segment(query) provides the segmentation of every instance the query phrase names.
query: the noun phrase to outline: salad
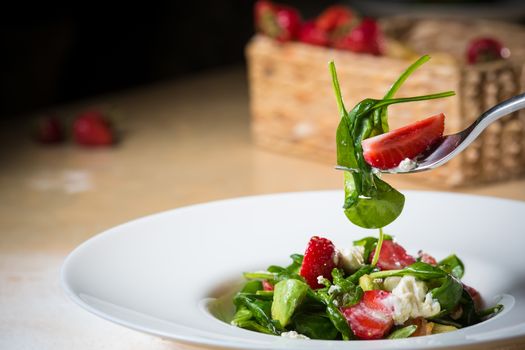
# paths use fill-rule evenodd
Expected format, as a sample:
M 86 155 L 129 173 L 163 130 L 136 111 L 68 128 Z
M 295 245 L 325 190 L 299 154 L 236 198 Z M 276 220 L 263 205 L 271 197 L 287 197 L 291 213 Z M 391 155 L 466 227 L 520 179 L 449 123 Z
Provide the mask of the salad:
M 354 241 L 352 246 L 339 249 L 327 238 L 315 236 L 310 239 L 304 253 L 291 255 L 292 263 L 285 267 L 273 265 L 262 271 L 244 273 L 247 283 L 232 299 L 236 310 L 231 325 L 263 333 L 295 338 L 336 340 L 403 338 L 449 332 L 478 323 L 496 314 L 503 308 L 500 304 L 483 310 L 481 295 L 473 288 L 461 282 L 465 269 L 461 259 L 453 254 L 438 261 L 432 256 L 421 251 L 415 256 L 411 255 L 389 235 L 384 234 L 383 228 L 395 220 L 403 211 L 405 196 L 381 179 L 379 170 L 384 169 L 405 171 L 416 164 L 419 157 L 437 144 L 443 136 L 445 115 L 439 114 L 398 129 L 389 131 L 387 108 L 393 104 L 442 98 L 454 95 L 453 91 L 420 96 L 397 98 L 393 97 L 404 82 L 416 69 L 429 60 L 430 56 L 423 56 L 406 69 L 382 99 L 365 99 L 348 112 L 344 104 L 334 63 L 330 62 L 330 70 L 341 118 L 336 134 L 338 165 L 344 168 L 344 214 L 354 224 L 366 229 L 379 229 L 378 237 L 367 237 Z
M 236 310 L 231 323 L 236 326 L 263 333 L 303 339 L 350 340 L 393 339 L 444 333 L 475 324 L 499 312 L 501 304 L 484 310 L 480 294 L 473 288 L 461 282 L 465 267 L 459 257 L 453 254 L 439 261 L 430 255 L 420 251 L 416 257 L 411 255 L 389 235 L 383 235 L 383 241 L 373 237 L 367 237 L 354 241 L 351 247 L 339 250 L 329 239 L 315 236 L 310 239 L 304 254 L 293 254 L 291 264 L 285 267 L 271 265 L 264 271 L 248 272 L 243 274 L 247 281 L 241 291 L 236 294 L 233 300 Z

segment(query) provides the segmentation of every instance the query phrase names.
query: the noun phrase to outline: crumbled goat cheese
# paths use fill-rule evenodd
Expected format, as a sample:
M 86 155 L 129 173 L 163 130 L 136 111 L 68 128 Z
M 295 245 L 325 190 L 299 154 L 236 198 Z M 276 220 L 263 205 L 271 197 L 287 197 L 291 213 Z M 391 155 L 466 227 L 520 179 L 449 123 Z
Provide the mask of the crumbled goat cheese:
M 341 291 L 341 287 L 337 285 L 331 285 L 328 290 L 327 292 L 330 296 L 331 295 L 333 294 Z
M 289 332 L 285 332 L 281 333 L 281 337 L 283 337 L 293 339 L 310 339 L 310 338 L 306 336 L 295 331 L 287 331 Z
M 339 262 L 338 266 L 340 266 L 348 273 L 354 272 L 364 265 L 364 246 L 353 246 L 350 248 L 346 248 L 341 250 L 337 250 L 336 254 L 338 257 L 338 262 Z
M 428 289 L 424 282 L 416 280 L 414 276 L 404 276 L 401 278 L 389 277 L 385 279 L 383 285 L 386 290 L 391 289 L 391 295 L 387 300 L 391 303 L 393 310 L 393 317 L 396 325 L 401 325 L 410 318 L 422 317 L 426 318 L 434 316 L 441 311 L 439 302 L 433 299 L 431 293 L 427 293 Z
M 407 158 L 403 159 L 398 166 L 392 169 L 389 170 L 392 172 L 408 172 L 412 170 L 417 166 L 417 162 L 415 160 Z
M 324 277 L 325 276 L 320 275 L 318 276 L 317 277 L 317 283 L 319 284 L 323 284 L 324 286 L 325 282 L 329 281 Z

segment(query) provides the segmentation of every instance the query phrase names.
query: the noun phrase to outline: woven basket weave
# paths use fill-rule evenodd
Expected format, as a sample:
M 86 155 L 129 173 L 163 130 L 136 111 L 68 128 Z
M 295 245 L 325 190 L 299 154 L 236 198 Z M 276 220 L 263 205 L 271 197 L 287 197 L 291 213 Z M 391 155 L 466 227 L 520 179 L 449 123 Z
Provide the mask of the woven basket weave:
M 336 62 L 344 98 L 348 109 L 366 97 L 381 98 L 393 82 L 413 60 L 383 56 L 379 57 L 313 46 L 295 42 L 282 44 L 261 36 L 255 36 L 247 47 L 251 99 L 252 129 L 255 142 L 259 145 L 278 151 L 319 160 L 335 165 L 335 132 L 339 119 L 327 64 L 331 59 Z M 445 133 L 456 132 L 466 127 L 482 112 L 498 102 L 525 90 L 523 67 L 525 55 L 525 30 L 520 27 L 484 22 L 469 23 L 433 21 L 413 21 L 401 19 L 386 19 L 381 23 L 387 35 L 411 44 L 411 48 L 418 52 L 431 54 L 434 58 L 410 77 L 398 93 L 398 97 L 433 93 L 446 90 L 455 90 L 458 96 L 444 99 L 396 105 L 389 108 L 391 128 L 396 128 L 440 112 L 447 115 Z M 525 112 L 502 119 L 490 126 L 472 146 L 446 165 L 433 171 L 412 176 L 448 186 L 456 186 L 508 179 L 525 174 Z M 512 59 L 466 67 L 462 62 L 465 47 L 473 36 L 484 35 L 487 30 L 511 49 Z M 447 37 L 455 39 L 453 48 L 444 53 L 445 41 L 433 39 Z

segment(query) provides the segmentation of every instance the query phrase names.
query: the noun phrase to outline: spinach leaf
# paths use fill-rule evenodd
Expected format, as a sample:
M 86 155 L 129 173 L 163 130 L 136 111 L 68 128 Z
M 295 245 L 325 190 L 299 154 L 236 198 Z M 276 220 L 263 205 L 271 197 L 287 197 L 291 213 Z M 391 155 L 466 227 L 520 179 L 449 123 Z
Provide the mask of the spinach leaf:
M 263 287 L 261 281 L 256 280 L 252 280 L 247 282 L 246 282 L 242 289 L 241 290 L 242 293 L 255 293 L 260 290 L 263 290 Z
M 451 311 L 457 306 L 464 293 L 462 284 L 454 277 L 450 275 L 447 275 L 440 286 L 431 290 L 432 297 L 437 300 L 440 304 L 442 309 L 446 310 Z
M 279 335 L 282 329 L 281 325 L 277 322 L 273 321 L 270 316 L 271 312 L 271 308 L 272 302 L 270 301 L 254 299 L 256 298 L 253 296 L 247 295 L 244 293 L 238 293 L 234 298 L 234 303 L 238 309 L 239 308 L 243 307 L 250 311 L 254 319 L 258 324 L 266 329 L 265 333 Z M 239 323 L 242 324 L 243 320 Z
M 401 213 L 404 206 L 405 199 L 403 195 L 388 184 L 374 175 L 371 181 L 375 186 L 375 190 L 369 190 L 368 193 L 360 196 L 358 191 L 355 186 L 355 179 L 359 174 L 353 173 L 345 172 L 344 176 L 345 186 L 345 194 L 346 198 L 351 198 L 350 202 L 345 201 L 344 213 L 349 220 L 360 227 L 367 228 L 381 228 L 393 222 Z
M 304 281 L 303 277 L 299 275 L 299 271 L 303 260 L 303 255 L 299 254 L 291 254 L 292 263 L 286 267 L 274 265 L 269 266 L 266 271 L 247 272 L 243 273 L 244 277 L 249 280 L 266 280 L 276 282 L 287 279 L 295 279 L 299 280 Z
M 331 297 L 334 304 L 339 307 L 346 307 L 351 306 L 358 303 L 361 299 L 363 295 L 363 291 L 359 284 L 354 283 L 350 280 L 345 278 L 343 273 L 340 269 L 334 268 L 332 271 L 333 284 L 331 288 L 329 288 L 327 292 Z
M 267 328 L 257 323 L 256 321 L 252 320 L 243 320 L 236 323 L 232 323 L 232 325 L 249 330 L 272 335 L 276 335 L 275 334 Z
M 313 293 L 315 293 L 317 298 L 325 304 L 326 308 L 326 313 L 332 323 L 337 330 L 341 333 L 343 340 L 348 340 L 354 338 L 353 332 L 350 328 L 346 319 L 340 311 L 338 307 L 333 303 L 331 296 L 327 294 L 326 288 L 322 288 Z
M 462 290 L 462 294 L 460 298 L 460 303 L 462 311 L 460 318 L 456 320 L 464 326 L 469 326 L 480 322 L 481 318 L 478 313 L 476 309 L 475 304 L 469 293 L 465 290 Z
M 391 333 L 387 338 L 390 339 L 398 339 L 407 338 L 411 336 L 417 329 L 417 325 L 410 325 L 398 329 Z
M 292 273 L 299 273 L 303 260 L 304 256 L 300 254 L 293 254 L 289 257 L 292 259 L 292 263 L 288 266 L 287 265 L 286 270 Z
M 354 284 L 359 284 L 359 281 L 362 276 L 369 274 L 373 271 L 374 271 L 374 267 L 370 265 L 365 265 L 358 270 L 354 273 L 346 278 L 348 281 Z
M 371 253 L 376 247 L 378 240 L 378 238 L 369 236 L 371 237 L 365 237 L 359 240 L 353 241 L 353 245 L 356 246 L 362 246 L 364 247 L 364 251 L 363 255 L 366 262 L 369 258 Z M 385 234 L 383 234 L 383 240 L 392 240 L 393 238 L 392 236 Z
M 241 327 L 240 324 L 250 320 L 253 316 L 252 312 L 242 303 L 236 303 L 236 311 L 230 324 Z M 254 294 L 263 289 L 261 281 L 256 280 L 252 280 L 245 283 L 239 294 Z
M 350 170 L 345 172 L 344 180 L 345 198 L 343 207 L 345 214 L 351 222 L 364 228 L 381 228 L 395 220 L 401 213 L 404 206 L 404 196 L 378 177 L 370 166 L 364 161 L 361 142 L 365 139 L 388 131 L 387 107 L 392 104 L 419 101 L 450 96 L 454 95 L 452 91 L 436 94 L 396 99 L 392 98 L 395 93 L 412 72 L 429 59 L 429 56 L 423 56 L 406 70 L 397 80 L 382 100 L 366 99 L 358 103 L 349 113 L 345 108 L 337 75 L 334 62 L 330 62 L 330 69 L 334 91 L 341 118 L 336 132 L 337 164 Z
M 502 304 L 498 304 L 494 306 L 480 311 L 478 312 L 479 316 L 483 319 L 486 319 L 494 316 L 503 310 L 504 306 Z
M 256 272 L 244 272 L 243 274 L 244 278 L 248 279 L 249 280 L 262 280 L 260 279 L 272 280 L 272 281 L 277 279 L 278 275 L 279 274 L 271 272 L 265 271 L 258 271 Z
M 421 280 L 427 281 L 434 279 L 446 278 L 448 275 L 446 272 L 439 268 L 423 262 L 416 262 L 400 270 L 387 270 L 370 273 L 370 278 L 384 278 L 392 276 L 400 276 L 411 275 Z
M 237 310 L 231 322 L 231 324 L 237 326 L 242 323 L 251 319 L 252 319 L 253 315 L 251 311 L 248 310 L 246 306 L 242 305 L 240 305 L 237 309 Z
M 294 329 L 298 332 L 307 336 L 312 339 L 334 340 L 339 336 L 339 332 L 334 326 L 326 314 L 299 313 L 293 317 L 292 324 Z
M 272 319 L 277 320 L 284 328 L 288 325 L 293 314 L 297 308 L 302 302 L 306 295 L 307 291 L 309 288 L 307 284 L 301 281 L 294 279 L 287 279 L 279 282 L 274 286 L 273 301 L 271 308 L 271 313 Z
M 452 275 L 458 279 L 462 278 L 465 270 L 463 262 L 454 254 L 452 254 L 439 262 L 437 267 L 439 267 L 448 273 Z

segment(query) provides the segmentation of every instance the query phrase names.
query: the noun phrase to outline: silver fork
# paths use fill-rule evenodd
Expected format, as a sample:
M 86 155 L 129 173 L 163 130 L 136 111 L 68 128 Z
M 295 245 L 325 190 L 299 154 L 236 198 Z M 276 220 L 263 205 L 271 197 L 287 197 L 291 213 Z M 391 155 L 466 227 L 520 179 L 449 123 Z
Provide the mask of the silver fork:
M 421 157 L 416 159 L 416 166 L 409 170 L 404 170 L 397 168 L 384 170 L 376 169 L 383 173 L 412 173 L 430 170 L 438 167 L 446 163 L 456 156 L 475 140 L 481 133 L 486 128 L 492 123 L 505 116 L 521 109 L 525 108 L 525 93 L 522 93 L 498 104 L 483 113 L 474 123 L 464 130 L 455 134 L 444 136 L 440 142 Z M 357 170 L 340 166 L 336 166 L 338 170 L 355 171 Z

